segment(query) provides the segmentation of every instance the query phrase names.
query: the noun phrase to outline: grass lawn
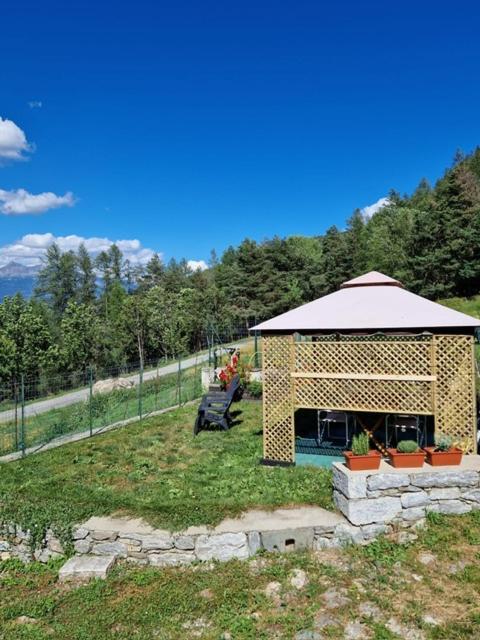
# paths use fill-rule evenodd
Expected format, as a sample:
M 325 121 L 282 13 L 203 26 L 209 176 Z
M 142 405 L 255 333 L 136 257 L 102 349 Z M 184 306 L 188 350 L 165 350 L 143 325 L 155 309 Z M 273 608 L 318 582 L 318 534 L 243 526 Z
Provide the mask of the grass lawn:
M 47 566 L 36 563 L 25 567 L 14 561 L 0 563 L 0 639 L 5 640 L 102 640 L 109 639 L 168 640 L 201 638 L 205 640 L 261 640 L 305 638 L 342 639 L 353 637 L 387 640 L 404 638 L 428 640 L 453 640 L 476 639 L 480 638 L 480 512 L 452 518 L 434 517 L 416 541 L 402 546 L 380 539 L 366 547 L 352 547 L 341 550 L 278 555 L 266 554 L 244 561 L 166 569 L 117 567 L 106 582 L 97 581 L 81 587 L 59 585 L 56 580 L 58 562 Z M 306 583 L 302 588 L 291 583 L 299 571 L 303 571 Z M 360 636 L 350 636 L 350 625 L 359 625 Z M 275 471 L 281 485 L 284 478 Z M 32 620 L 22 621 L 21 616 L 27 616 Z M 329 608 L 327 600 L 337 605 Z
M 262 455 L 261 404 L 243 401 L 234 406 L 237 424 L 228 432 L 214 431 L 201 433 L 195 439 L 191 433 L 197 406 L 185 407 L 93 438 L 28 457 L 17 462 L 0 465 L 0 516 L 3 521 L 12 521 L 31 529 L 38 537 L 50 523 L 60 534 L 67 532 L 70 526 L 91 516 L 118 513 L 139 516 L 160 527 L 177 529 L 196 524 L 215 524 L 228 515 L 235 515 L 250 507 L 308 503 L 332 507 L 330 472 L 316 468 L 268 468 L 258 464 Z

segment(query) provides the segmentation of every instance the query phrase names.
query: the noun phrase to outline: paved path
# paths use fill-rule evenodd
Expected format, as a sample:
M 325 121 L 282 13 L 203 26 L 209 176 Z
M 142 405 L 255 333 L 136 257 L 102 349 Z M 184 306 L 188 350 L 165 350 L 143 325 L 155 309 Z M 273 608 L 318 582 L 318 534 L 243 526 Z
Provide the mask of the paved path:
M 25 406 L 25 417 L 32 416 L 52 410 L 68 406 L 88 399 L 89 395 L 89 388 L 86 387 L 76 391 L 64 394 L 64 395 L 30 403 Z M 181 368 L 182 370 L 194 367 L 196 365 L 208 361 L 208 353 L 200 353 L 181 361 Z M 177 362 L 158 368 L 158 377 L 162 377 L 174 373 L 178 372 L 178 362 Z M 14 409 L 0 412 L 0 423 L 9 421 L 14 419 Z M 157 369 L 144 372 L 143 379 L 145 381 L 153 379 L 157 376 Z M 139 374 L 121 376 L 130 380 L 137 385 L 139 381 Z M 244 339 L 231 344 L 241 344 L 249 341 L 248 339 Z

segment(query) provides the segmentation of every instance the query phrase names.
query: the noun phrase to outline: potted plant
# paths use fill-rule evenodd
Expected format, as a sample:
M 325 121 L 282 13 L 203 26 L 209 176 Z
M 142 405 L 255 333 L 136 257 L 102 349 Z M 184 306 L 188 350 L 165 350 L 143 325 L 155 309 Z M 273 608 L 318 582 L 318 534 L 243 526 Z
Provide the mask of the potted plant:
M 425 447 L 425 451 L 427 456 L 427 461 L 430 465 L 435 466 L 458 465 L 461 463 L 462 455 L 462 450 L 454 445 L 453 438 L 447 435 L 442 435 L 435 439 L 435 447 Z
M 344 451 L 344 455 L 347 467 L 352 471 L 373 470 L 378 469 L 381 461 L 381 454 L 375 450 L 370 450 L 369 437 L 368 433 L 362 433 L 352 437 L 352 446 L 351 451 Z
M 392 466 L 399 468 L 422 467 L 425 459 L 425 452 L 421 449 L 419 447 L 416 441 L 412 440 L 403 440 L 398 443 L 396 448 L 391 448 L 387 449 Z

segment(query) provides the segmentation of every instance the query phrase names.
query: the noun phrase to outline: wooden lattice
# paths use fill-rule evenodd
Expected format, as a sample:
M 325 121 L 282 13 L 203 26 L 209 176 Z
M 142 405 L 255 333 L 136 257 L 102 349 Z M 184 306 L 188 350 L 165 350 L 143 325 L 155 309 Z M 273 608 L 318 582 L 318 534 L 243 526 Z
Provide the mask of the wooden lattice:
M 466 452 L 472 453 L 476 452 L 476 419 L 473 338 L 469 336 L 443 335 L 445 336 L 435 336 L 435 359 L 434 366 L 437 379 L 434 396 L 435 412 L 435 426 L 436 432 L 450 435 L 459 443 Z
M 294 462 L 294 427 L 292 394 L 291 363 L 293 352 L 293 337 L 289 336 L 263 337 L 263 375 L 264 459 L 283 462 Z
M 344 341 L 339 337 L 307 342 L 294 342 L 292 336 L 267 336 L 263 338 L 264 360 L 264 455 L 266 459 L 289 462 L 294 460 L 294 410 L 298 408 L 331 409 L 358 412 L 404 413 L 434 415 L 436 433 L 450 434 L 467 452 L 474 452 L 476 440 L 473 337 L 457 335 L 436 335 L 422 340 L 389 338 L 379 341 L 355 340 L 350 337 Z
M 300 378 L 295 380 L 295 389 L 294 402 L 296 408 L 329 409 L 348 411 L 366 411 L 371 412 L 396 413 L 432 414 L 432 383 L 423 381 L 375 380 L 347 379 L 308 379 Z
M 431 371 L 431 342 L 407 342 L 394 340 L 381 342 L 349 341 L 313 342 L 300 342 L 295 344 L 295 371 L 300 372 L 329 373 L 369 374 L 388 375 L 429 375 Z

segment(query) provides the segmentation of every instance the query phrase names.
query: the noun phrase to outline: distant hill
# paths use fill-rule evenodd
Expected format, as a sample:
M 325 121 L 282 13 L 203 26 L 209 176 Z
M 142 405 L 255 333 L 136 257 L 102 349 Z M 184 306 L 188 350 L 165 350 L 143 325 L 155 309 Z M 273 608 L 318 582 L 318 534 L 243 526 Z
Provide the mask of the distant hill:
M 32 295 L 35 284 L 36 277 L 41 266 L 26 266 L 13 261 L 0 268 L 0 302 L 4 297 L 14 295 L 19 292 L 27 298 Z
M 40 269 L 40 265 L 32 266 L 26 266 L 16 262 L 12 261 L 0 268 L 0 279 L 9 278 L 28 278 L 35 277 L 38 273 Z
M 440 300 L 437 301 L 445 306 L 446 306 L 471 316 L 480 318 L 480 294 L 469 298 L 460 298 L 458 297 Z

